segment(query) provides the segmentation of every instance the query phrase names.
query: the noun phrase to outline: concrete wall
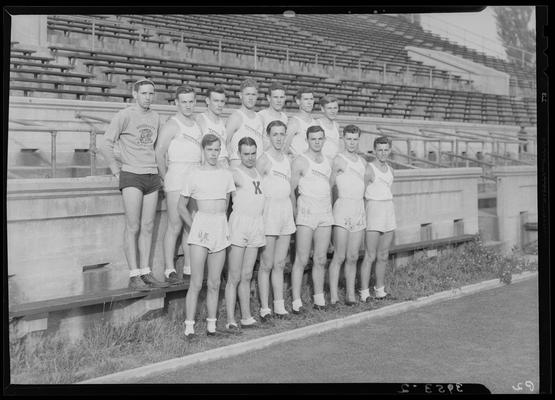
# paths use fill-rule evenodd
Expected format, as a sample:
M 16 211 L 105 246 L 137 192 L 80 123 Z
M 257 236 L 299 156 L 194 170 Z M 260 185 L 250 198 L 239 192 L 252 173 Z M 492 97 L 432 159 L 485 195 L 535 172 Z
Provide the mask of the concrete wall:
M 401 244 L 421 241 L 420 233 L 422 224 L 432 224 L 432 239 L 444 238 L 455 235 L 454 220 L 463 219 L 465 234 L 474 234 L 478 232 L 477 182 L 482 171 L 481 168 L 443 168 L 441 169 L 404 170 L 396 170 L 393 187 L 394 201 L 398 228 L 395 233 L 395 244 Z
M 502 250 L 508 252 L 515 246 L 519 247 L 522 242 L 521 232 L 522 218 L 521 213 L 525 213 L 529 222 L 538 222 L 537 179 L 537 168 L 532 166 L 528 167 L 520 166 L 506 166 L 492 168 L 492 174 L 497 178 L 497 209 L 499 240 L 503 242 Z
M 124 288 L 128 282 L 128 272 L 122 248 L 123 244 L 124 214 L 122 201 L 116 180 L 110 177 L 89 177 L 68 179 L 14 179 L 7 182 L 7 212 L 9 295 L 10 303 L 15 304 L 80 294 L 91 290 Z M 465 233 L 478 233 L 477 210 L 477 180 L 481 170 L 477 168 L 463 169 L 415 170 L 396 171 L 394 189 L 398 228 L 395 242 L 401 244 L 420 240 L 420 224 L 432 223 L 433 238 L 453 236 L 453 220 L 464 219 Z M 163 269 L 162 240 L 166 225 L 165 201 L 160 199 L 153 237 L 154 244 L 151 263 L 155 276 L 162 279 Z M 83 272 L 83 266 L 105 264 L 101 276 Z
M 19 42 L 20 46 L 31 49 L 37 49 L 46 47 L 48 45 L 47 36 L 47 15 L 13 15 L 11 21 L 11 39 L 9 40 Z

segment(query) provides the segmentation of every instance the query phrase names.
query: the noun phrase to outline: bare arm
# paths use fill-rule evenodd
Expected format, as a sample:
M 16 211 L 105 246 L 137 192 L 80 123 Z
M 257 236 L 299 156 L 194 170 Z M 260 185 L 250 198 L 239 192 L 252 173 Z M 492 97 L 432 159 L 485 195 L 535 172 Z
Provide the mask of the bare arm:
M 168 148 L 171 141 L 177 133 L 177 127 L 174 122 L 170 120 L 171 121 L 166 122 L 161 129 L 157 142 L 156 141 L 155 154 L 156 162 L 158 167 L 159 175 L 164 179 L 167 171 L 166 168 L 166 157 Z
M 374 172 L 369 162 L 366 165 L 364 181 L 365 185 L 365 187 L 368 186 L 369 183 L 374 181 L 375 175 L 374 177 Z
M 287 126 L 285 144 L 284 142 L 283 153 L 286 154 L 291 153 L 291 151 L 290 146 L 293 139 L 299 128 L 297 119 L 295 118 L 290 118 Z
M 330 186 L 331 190 L 332 204 L 338 196 L 338 192 L 336 184 L 336 180 L 337 176 L 343 173 L 345 168 L 345 162 L 342 157 L 336 156 L 333 161 L 332 170 L 330 177 Z
M 113 175 L 118 176 L 120 171 L 120 169 L 114 155 L 114 145 L 117 140 L 122 132 L 124 124 L 124 117 L 122 113 L 123 109 L 114 116 L 105 132 L 104 137 L 104 143 L 99 147 L 100 152 L 107 162 L 110 169 Z
M 242 123 L 242 116 L 237 112 L 232 113 L 226 122 L 225 129 L 226 127 L 226 144 L 229 151 L 230 148 L 230 144 L 234 134 L 240 127 Z
M 305 169 L 307 165 L 307 162 L 304 157 L 298 156 L 293 162 L 291 168 L 291 181 L 290 183 L 291 187 L 291 191 L 290 196 L 293 208 L 294 216 L 296 213 L 297 201 L 295 191 L 297 189 L 300 179 L 304 174 Z
M 256 164 L 256 168 L 262 177 L 264 177 L 269 171 L 270 164 L 268 159 L 264 153 L 257 161 Z
M 190 212 L 187 207 L 190 197 L 184 196 L 185 195 L 180 195 L 180 196 L 177 207 L 178 212 L 181 217 L 184 221 L 186 225 L 190 228 L 192 224 L 192 216 Z

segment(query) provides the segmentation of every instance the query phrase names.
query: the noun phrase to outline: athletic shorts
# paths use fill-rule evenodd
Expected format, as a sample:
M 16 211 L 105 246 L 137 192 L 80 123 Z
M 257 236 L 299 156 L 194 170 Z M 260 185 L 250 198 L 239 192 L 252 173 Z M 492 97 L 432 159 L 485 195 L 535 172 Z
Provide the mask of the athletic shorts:
M 164 181 L 164 192 L 181 191 L 183 187 L 185 182 L 186 176 L 192 168 L 199 165 L 199 163 L 170 163 L 167 170 Z
M 157 174 L 138 174 L 126 171 L 120 171 L 119 180 L 119 188 L 120 192 L 123 188 L 129 187 L 133 187 L 137 188 L 142 191 L 143 195 L 146 195 L 158 191 L 162 186 L 161 177 Z
M 318 227 L 323 226 L 332 226 L 334 222 L 332 211 L 331 198 L 325 198 L 321 199 L 302 195 L 297 199 L 297 214 L 296 225 L 307 226 L 314 230 Z
M 289 197 L 281 199 L 267 197 L 265 203 L 263 217 L 264 215 L 264 221 L 265 235 L 272 236 L 289 235 L 294 233 L 296 229 L 291 201 Z
M 339 226 L 350 232 L 357 232 L 365 229 L 366 225 L 366 215 L 364 207 L 364 200 L 362 199 L 338 198 L 333 207 L 333 211 L 334 225 Z
M 232 212 L 229 219 L 230 240 L 231 244 L 241 247 L 261 247 L 265 245 L 264 224 L 262 215 L 256 217 L 248 216 Z
M 396 223 L 393 200 L 367 200 L 366 205 L 366 230 L 384 232 L 388 232 L 396 229 Z
M 225 213 L 211 214 L 198 211 L 195 215 L 189 234 L 187 243 L 191 245 L 196 245 L 204 247 L 208 249 L 208 253 L 214 253 L 227 248 L 230 244 L 230 237 L 227 219 Z

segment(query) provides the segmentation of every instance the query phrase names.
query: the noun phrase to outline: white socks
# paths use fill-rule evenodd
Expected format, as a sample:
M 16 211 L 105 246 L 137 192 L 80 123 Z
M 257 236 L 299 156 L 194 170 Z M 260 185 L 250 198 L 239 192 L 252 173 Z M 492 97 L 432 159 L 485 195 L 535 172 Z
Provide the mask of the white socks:
M 287 312 L 284 306 L 284 301 L 283 299 L 281 300 L 274 300 L 273 302 L 274 308 L 274 312 L 278 314 L 287 314 Z
M 186 275 L 191 275 L 191 267 L 188 265 L 184 265 L 183 269 L 183 273 Z
M 195 321 L 185 320 L 185 335 L 194 334 L 194 327 Z
M 382 287 L 378 288 L 374 287 L 375 292 L 375 296 L 378 298 L 385 297 L 387 294 L 384 289 L 386 288 L 384 287 Z
M 370 289 L 365 289 L 363 290 L 359 290 L 360 296 L 362 302 L 365 302 L 368 297 L 370 297 L 369 290 Z
M 298 300 L 293 300 L 292 305 L 293 310 L 295 311 L 299 311 L 299 308 L 302 307 L 302 303 L 301 299 L 296 299 Z
M 210 333 L 215 332 L 216 328 L 216 323 L 217 319 L 206 318 L 207 324 L 207 331 L 212 332 Z
M 260 316 L 263 317 L 267 315 L 270 315 L 271 314 L 271 310 L 270 308 L 266 308 L 262 309 L 261 307 L 260 312 Z
M 141 274 L 140 269 L 137 268 L 129 270 L 129 274 L 130 278 L 140 276 Z
M 240 319 L 241 325 L 245 325 L 247 326 L 251 325 L 256 324 L 257 321 L 251 316 L 251 317 L 245 320 L 241 319 L 241 321 Z
M 175 268 L 166 268 L 164 273 L 166 278 L 169 278 L 169 275 L 173 272 L 177 273 L 176 272 Z
M 325 306 L 325 301 L 324 294 L 322 293 L 317 294 L 313 295 L 314 300 L 314 304 L 320 306 Z
M 143 268 L 139 269 L 139 271 L 141 276 L 144 275 L 149 274 L 151 271 L 152 270 L 148 267 Z

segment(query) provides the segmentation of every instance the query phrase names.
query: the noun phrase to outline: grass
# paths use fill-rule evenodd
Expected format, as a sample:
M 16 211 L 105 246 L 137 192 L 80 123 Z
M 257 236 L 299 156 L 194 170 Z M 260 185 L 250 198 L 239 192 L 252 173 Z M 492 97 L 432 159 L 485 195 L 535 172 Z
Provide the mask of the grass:
M 410 263 L 404 267 L 396 268 L 390 265 L 386 274 L 386 289 L 398 299 L 357 305 L 353 307 L 341 305 L 336 309 L 323 312 L 310 309 L 311 301 L 311 288 L 305 284 L 302 297 L 309 310 L 306 314 L 287 320 L 272 320 L 272 325 L 250 330 L 243 330 L 242 335 L 219 338 L 208 338 L 204 335 L 206 314 L 204 307 L 199 307 L 195 329 L 199 334 L 198 340 L 187 342 L 183 336 L 183 315 L 178 315 L 173 320 L 166 314 L 154 319 L 136 321 L 118 327 L 105 323 L 95 323 L 78 342 L 70 344 L 64 337 L 39 332 L 28 335 L 26 339 L 10 339 L 11 383 L 22 384 L 67 384 L 148 364 L 212 349 L 349 315 L 401 301 L 410 300 L 442 291 L 486 280 L 498 278 L 502 282 L 510 284 L 512 275 L 528 270 L 537 270 L 537 263 L 531 262 L 520 253 L 514 252 L 509 256 L 502 256 L 492 249 L 483 246 L 479 240 L 455 248 L 442 250 L 437 256 L 431 258 L 415 255 Z M 220 295 L 220 304 L 218 327 L 222 329 L 225 322 L 225 308 L 222 291 Z M 257 296 L 251 296 L 251 308 L 256 315 L 259 308 Z M 291 304 L 290 289 L 286 293 L 286 304 Z M 341 290 L 340 297 L 345 293 Z

